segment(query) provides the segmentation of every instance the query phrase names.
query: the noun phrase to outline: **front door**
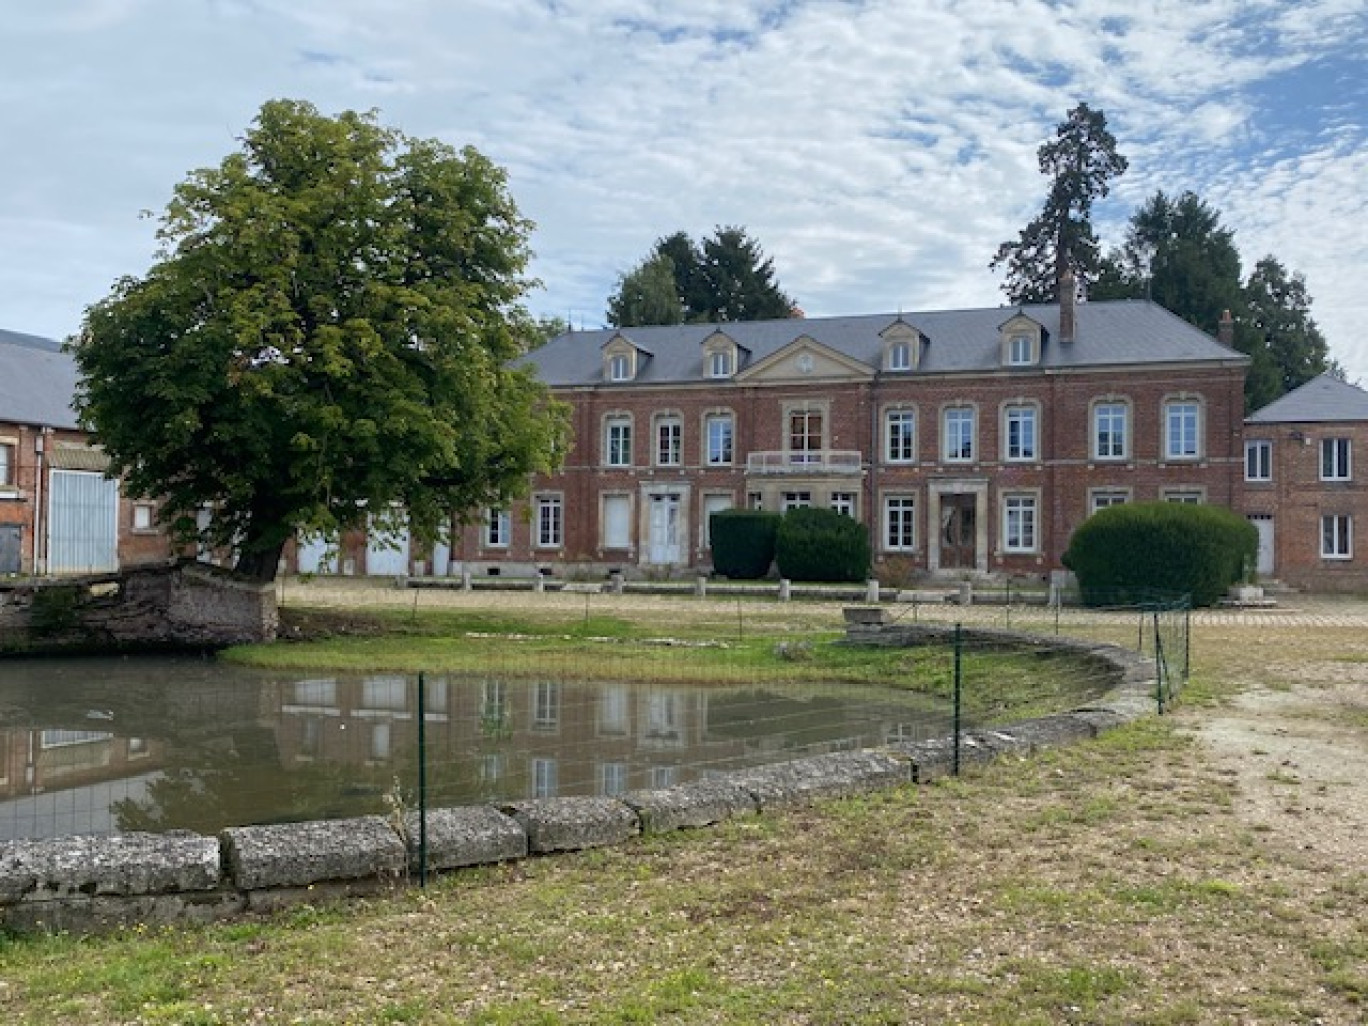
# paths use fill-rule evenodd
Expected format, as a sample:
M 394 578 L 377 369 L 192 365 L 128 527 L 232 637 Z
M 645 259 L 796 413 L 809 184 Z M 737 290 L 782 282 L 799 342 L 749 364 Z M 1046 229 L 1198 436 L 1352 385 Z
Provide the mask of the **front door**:
M 21 536 L 22 530 L 19 525 L 0 525 L 0 573 L 7 574 L 19 574 L 21 567 Z
M 941 495 L 941 547 L 940 566 L 945 569 L 974 569 L 976 565 L 976 496 L 970 492 Z
M 1274 550 L 1274 518 L 1269 515 L 1250 515 L 1249 519 L 1256 529 L 1258 536 L 1258 545 L 1256 561 L 1256 571 L 1262 577 L 1271 577 L 1275 571 Z
M 648 563 L 660 565 L 670 565 L 682 562 L 682 553 L 680 523 L 680 495 L 657 495 L 650 498 Z

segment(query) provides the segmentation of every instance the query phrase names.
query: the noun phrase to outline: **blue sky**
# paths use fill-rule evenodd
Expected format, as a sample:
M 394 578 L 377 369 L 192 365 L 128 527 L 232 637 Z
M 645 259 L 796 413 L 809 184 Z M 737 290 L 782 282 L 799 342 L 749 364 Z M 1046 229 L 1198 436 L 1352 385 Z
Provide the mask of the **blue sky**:
M 1034 215 L 1045 194 L 1034 151 L 1079 99 L 1103 110 L 1132 166 L 1095 218 L 1104 242 L 1118 242 L 1132 208 L 1156 190 L 1195 192 L 1221 212 L 1248 267 L 1269 252 L 1306 276 L 1316 318 L 1352 379 L 1368 375 L 1368 6 L 1361 0 L 639 0 L 48 0 L 8 6 L 0 16 L 0 327 L 63 338 L 77 329 L 83 311 L 124 274 L 142 274 L 154 255 L 155 213 L 189 170 L 220 162 L 267 98 L 305 98 L 325 112 L 377 108 L 383 121 L 409 134 L 475 146 L 509 171 L 511 192 L 536 227 L 533 311 L 598 326 L 618 275 L 641 259 L 657 237 L 682 229 L 698 237 L 723 224 L 743 224 L 773 258 L 782 285 L 810 315 L 985 306 L 1002 302 L 998 276 L 986 268 L 994 249 Z

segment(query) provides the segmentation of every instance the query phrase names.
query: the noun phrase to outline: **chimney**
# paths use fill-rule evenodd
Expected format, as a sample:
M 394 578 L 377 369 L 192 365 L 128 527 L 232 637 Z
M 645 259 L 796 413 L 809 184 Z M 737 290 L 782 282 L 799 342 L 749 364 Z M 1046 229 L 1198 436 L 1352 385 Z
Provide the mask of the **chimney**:
M 1222 313 L 1218 326 L 1217 341 L 1228 348 L 1234 348 L 1234 322 L 1230 310 L 1225 308 Z
M 1077 282 L 1071 267 L 1066 265 L 1059 281 L 1059 339 L 1061 343 L 1070 343 L 1074 341 L 1076 333 Z

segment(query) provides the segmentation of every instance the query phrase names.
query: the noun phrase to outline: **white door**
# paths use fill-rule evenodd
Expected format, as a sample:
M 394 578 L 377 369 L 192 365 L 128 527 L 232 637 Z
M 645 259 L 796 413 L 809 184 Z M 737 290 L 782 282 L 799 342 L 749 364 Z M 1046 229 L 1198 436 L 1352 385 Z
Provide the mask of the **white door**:
M 336 574 L 338 570 L 338 562 L 339 554 L 337 542 L 319 535 L 308 538 L 297 538 L 297 558 L 298 572 L 302 574 Z
M 409 572 L 409 559 L 410 539 L 407 525 L 389 529 L 382 528 L 372 522 L 368 532 L 366 560 L 366 574 L 372 576 L 406 576 Z
M 451 559 L 451 551 L 449 543 L 439 541 L 434 544 L 433 562 L 429 572 L 432 576 L 443 577 L 448 576 Z
M 727 495 L 708 495 L 703 497 L 702 521 L 700 532 L 702 539 L 701 546 L 706 548 L 711 546 L 711 516 L 716 513 L 731 509 L 733 505 L 732 498 Z
M 118 482 L 95 472 L 54 469 L 51 474 L 48 532 L 48 570 L 54 573 L 78 573 L 116 570 L 118 566 L 117 546 L 118 532 Z
M 650 506 L 648 563 L 660 565 L 677 564 L 681 562 L 680 499 L 679 495 L 660 495 L 651 497 Z
M 1260 576 L 1272 576 L 1275 568 L 1274 553 L 1274 518 L 1270 515 L 1251 515 L 1249 519 L 1256 529 L 1258 536 L 1258 546 L 1256 564 L 1256 570 Z
M 626 549 L 630 547 L 630 500 L 628 496 L 603 496 L 603 548 L 608 549 Z

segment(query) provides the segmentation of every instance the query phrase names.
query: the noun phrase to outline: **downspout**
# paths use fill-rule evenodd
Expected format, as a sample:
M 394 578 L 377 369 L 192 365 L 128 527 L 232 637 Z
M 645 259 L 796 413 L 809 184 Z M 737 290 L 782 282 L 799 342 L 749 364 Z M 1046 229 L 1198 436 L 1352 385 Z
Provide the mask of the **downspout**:
M 32 557 L 32 571 L 36 577 L 45 571 L 41 557 L 40 529 L 43 492 L 42 486 L 43 476 L 43 462 L 46 430 L 40 427 L 34 441 L 35 464 Z

